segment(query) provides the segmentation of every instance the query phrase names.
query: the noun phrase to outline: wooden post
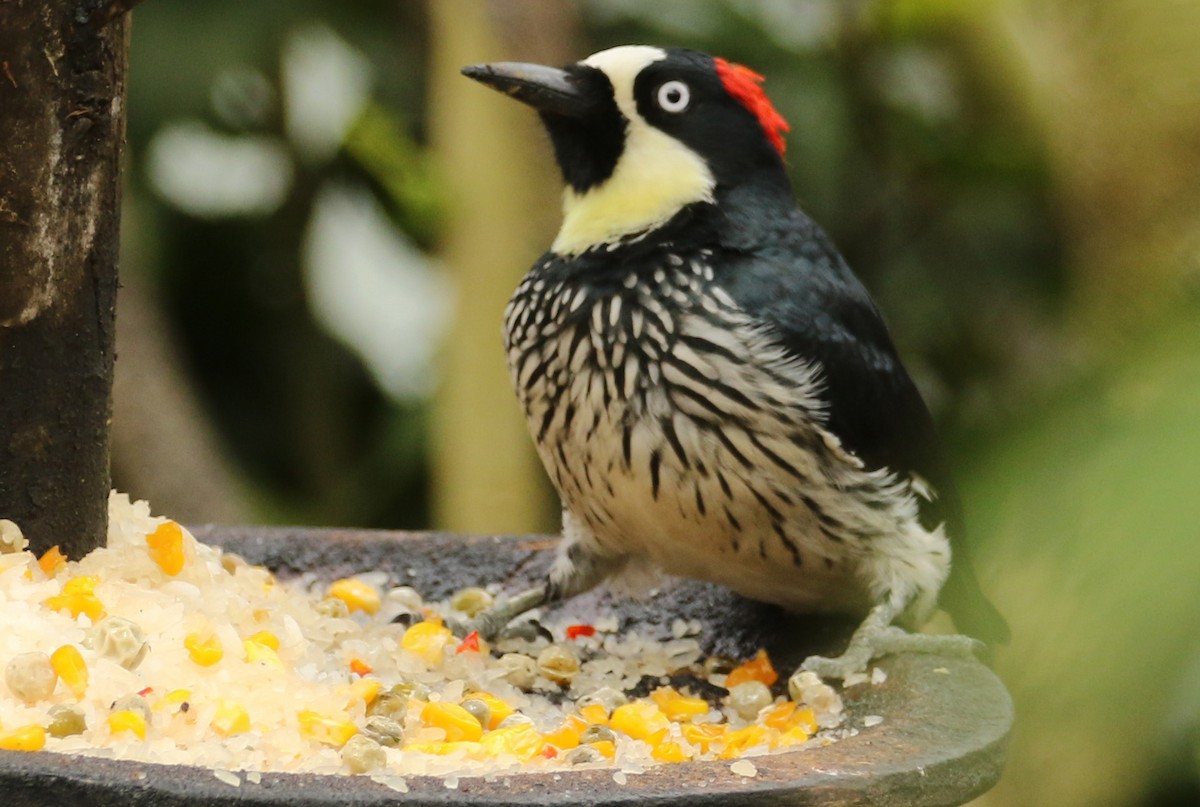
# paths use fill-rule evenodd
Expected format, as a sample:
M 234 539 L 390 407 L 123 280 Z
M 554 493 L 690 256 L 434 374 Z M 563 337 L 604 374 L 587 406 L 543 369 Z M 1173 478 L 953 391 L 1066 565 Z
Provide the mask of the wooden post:
M 479 86 L 459 74 L 464 65 L 486 61 L 507 60 L 562 64 L 577 59 L 578 10 L 571 4 L 524 0 L 454 3 L 432 0 L 427 4 L 431 26 L 430 129 L 450 207 L 439 253 L 458 283 L 455 317 L 442 357 L 443 374 L 431 418 L 434 465 L 434 522 L 439 528 L 471 532 L 541 532 L 557 529 L 558 511 L 511 388 L 500 334 L 503 308 L 523 274 L 549 244 L 560 219 L 561 183 L 537 116 L 493 93 L 481 93 Z
M 7 0 L 0 4 L 0 517 L 16 521 L 39 554 L 56 543 L 73 559 L 104 543 L 107 525 L 106 502 L 110 485 L 109 445 L 119 222 L 119 162 L 124 134 L 128 12 L 137 0 L 54 2 Z

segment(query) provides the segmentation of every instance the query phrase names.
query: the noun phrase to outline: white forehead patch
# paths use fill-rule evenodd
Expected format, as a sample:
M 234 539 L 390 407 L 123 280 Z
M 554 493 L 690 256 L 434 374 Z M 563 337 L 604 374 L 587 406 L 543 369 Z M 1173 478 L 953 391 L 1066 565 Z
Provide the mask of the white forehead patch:
M 658 47 L 634 45 L 635 46 L 619 46 L 598 52 L 583 60 L 582 64 L 599 69 L 607 75 L 613 86 L 615 99 L 622 113 L 628 118 L 632 120 L 636 114 L 636 106 L 633 95 L 633 85 L 638 74 L 651 63 L 665 59 L 668 53 Z
M 551 250 L 561 254 L 572 254 L 662 225 L 687 204 L 712 200 L 715 181 L 704 160 L 681 142 L 647 123 L 638 112 L 633 90 L 636 77 L 650 64 L 668 58 L 665 50 L 649 46 L 621 46 L 595 53 L 581 63 L 603 71 L 612 85 L 615 102 L 628 123 L 623 151 L 611 178 L 581 194 L 568 187 L 564 193 L 564 221 Z

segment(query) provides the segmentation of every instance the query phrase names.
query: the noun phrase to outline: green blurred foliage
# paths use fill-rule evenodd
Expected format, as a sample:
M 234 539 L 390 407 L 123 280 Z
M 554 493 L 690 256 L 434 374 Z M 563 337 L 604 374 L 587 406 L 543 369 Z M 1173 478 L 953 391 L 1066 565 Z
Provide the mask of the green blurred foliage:
M 420 244 L 431 247 L 435 240 L 442 201 L 427 156 L 390 109 L 376 102 L 369 102 L 347 133 L 343 147 L 347 156 L 354 160 L 389 201 L 398 226 L 407 232 Z
M 1200 306 L 1190 306 L 1170 317 L 1064 391 L 1044 411 L 1033 413 L 980 451 L 964 470 L 965 502 L 975 530 L 987 539 L 978 555 L 983 581 L 1012 623 L 1013 644 L 999 655 L 998 669 L 1016 697 L 1019 713 L 1010 771 L 987 803 L 1068 805 L 1195 804 L 1200 791 L 1194 757 L 1200 747 L 1200 602 L 1200 502 L 1195 495 L 1200 474 L 1200 431 L 1196 420 L 1200 393 Z

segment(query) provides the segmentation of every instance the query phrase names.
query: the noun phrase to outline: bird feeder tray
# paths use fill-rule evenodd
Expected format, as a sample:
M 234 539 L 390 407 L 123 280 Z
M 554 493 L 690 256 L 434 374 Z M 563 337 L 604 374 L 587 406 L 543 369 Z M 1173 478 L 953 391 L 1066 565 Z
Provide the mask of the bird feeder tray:
M 901 655 L 879 660 L 887 681 L 850 687 L 844 693 L 847 727 L 862 727 L 857 734 L 826 745 L 752 758 L 755 776 L 737 775 L 726 761 L 687 762 L 661 765 L 617 783 L 613 770 L 601 769 L 459 778 L 456 788 L 433 776 L 406 776 L 408 793 L 400 793 L 365 776 L 269 773 L 234 788 L 205 768 L 36 752 L 0 752 L 0 789 L 5 805 L 37 807 L 154 805 L 158 807 L 217 807 L 222 804 L 273 807 L 480 805 L 536 807 L 639 804 L 738 807 L 792 805 L 943 807 L 963 804 L 991 788 L 1000 776 L 1013 715 L 1012 702 L 998 678 L 978 660 L 926 655 Z M 386 571 L 397 585 L 414 585 L 427 599 L 442 599 L 460 588 L 498 582 L 512 592 L 538 580 L 550 564 L 556 539 L 321 529 L 204 526 L 192 529 L 197 539 L 237 553 L 251 563 L 265 565 L 283 579 L 311 572 L 328 581 L 367 571 Z M 850 624 L 788 617 L 771 607 L 744 600 L 718 587 L 685 581 L 645 601 L 615 600 L 602 593 L 587 594 L 561 606 L 561 612 L 589 621 L 606 612 L 617 615 L 623 629 L 636 626 L 643 635 L 669 637 L 674 619 L 696 620 L 703 626 L 698 639 L 706 652 L 744 658 L 765 646 L 779 670 L 786 670 L 810 653 L 840 651 Z M 867 715 L 883 716 L 880 724 L 863 727 Z

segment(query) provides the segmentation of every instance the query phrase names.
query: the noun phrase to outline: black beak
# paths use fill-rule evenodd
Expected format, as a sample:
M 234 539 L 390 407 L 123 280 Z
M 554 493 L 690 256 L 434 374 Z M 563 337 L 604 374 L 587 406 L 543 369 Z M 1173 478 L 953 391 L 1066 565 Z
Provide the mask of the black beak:
M 575 119 L 588 118 L 596 109 L 598 100 L 593 92 L 588 92 L 585 83 L 565 70 L 536 64 L 509 62 L 465 66 L 461 72 L 466 76 L 504 93 L 544 113 Z

